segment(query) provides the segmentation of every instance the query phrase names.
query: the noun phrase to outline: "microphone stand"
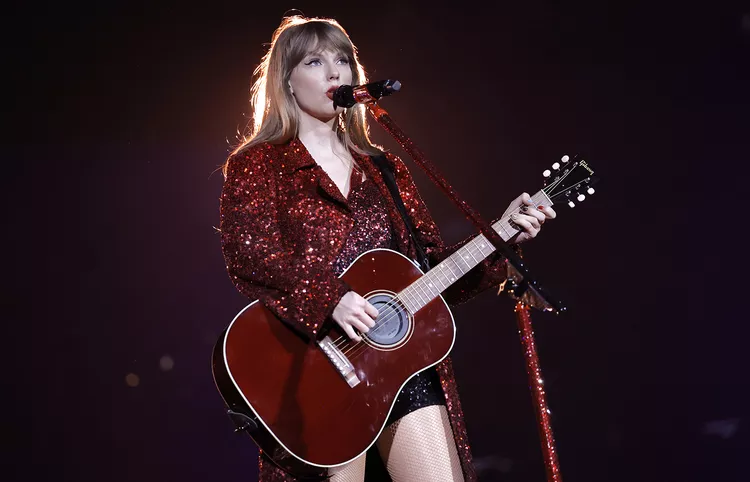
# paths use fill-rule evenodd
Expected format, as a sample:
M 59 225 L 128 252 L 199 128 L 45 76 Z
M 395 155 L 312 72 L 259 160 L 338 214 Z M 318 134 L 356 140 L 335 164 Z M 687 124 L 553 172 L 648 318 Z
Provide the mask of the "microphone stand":
M 522 301 L 518 300 L 515 307 L 520 338 L 524 349 L 524 354 L 528 379 L 534 405 L 547 476 L 548 482 L 562 482 L 562 476 L 560 470 L 550 418 L 550 411 L 547 404 L 540 364 L 536 349 L 533 329 L 531 324 L 530 307 Z
M 508 261 L 508 276 L 500 288 L 517 300 L 515 311 L 517 315 L 520 336 L 524 349 L 527 373 L 533 397 L 544 457 L 548 482 L 562 482 L 550 421 L 539 361 L 537 355 L 530 315 L 530 306 L 557 313 L 565 312 L 566 308 L 558 301 L 552 298 L 531 275 L 522 260 L 502 239 L 466 202 L 459 198 L 456 192 L 414 143 L 392 119 L 386 110 L 378 105 L 375 98 L 370 97 L 371 101 L 364 103 L 371 115 L 399 144 L 426 173 L 435 184 L 439 186 Z

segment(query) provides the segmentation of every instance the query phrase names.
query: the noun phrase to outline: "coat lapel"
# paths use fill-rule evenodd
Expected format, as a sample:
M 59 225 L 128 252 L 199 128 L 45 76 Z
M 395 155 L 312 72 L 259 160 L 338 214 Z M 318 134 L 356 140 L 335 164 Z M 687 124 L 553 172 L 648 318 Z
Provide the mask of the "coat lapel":
M 329 175 L 320 166 L 316 165 L 318 186 L 319 190 L 331 199 L 343 205 L 346 209 L 350 211 L 350 207 L 347 199 L 343 197 L 342 193 L 331 179 Z
M 284 153 L 285 159 L 285 168 L 289 171 L 293 171 L 304 168 L 313 168 L 315 171 L 315 177 L 317 182 L 318 192 L 331 200 L 335 201 L 350 211 L 349 203 L 324 169 L 319 166 L 302 142 L 297 138 L 293 138 L 288 145 L 287 150 L 290 156 Z

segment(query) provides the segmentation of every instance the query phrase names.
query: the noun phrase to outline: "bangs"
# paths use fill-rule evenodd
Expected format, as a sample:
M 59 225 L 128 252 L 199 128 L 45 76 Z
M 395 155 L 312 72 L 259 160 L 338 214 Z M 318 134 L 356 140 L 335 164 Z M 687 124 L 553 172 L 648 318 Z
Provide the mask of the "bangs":
M 290 28 L 284 33 L 288 33 L 292 37 L 289 39 L 288 50 L 286 57 L 289 63 L 288 67 L 291 69 L 304 59 L 304 57 L 312 53 L 321 53 L 328 50 L 339 53 L 345 56 L 350 62 L 354 61 L 354 53 L 351 42 L 347 35 L 342 31 L 334 26 L 326 22 L 311 21 L 304 24 L 295 26 Z

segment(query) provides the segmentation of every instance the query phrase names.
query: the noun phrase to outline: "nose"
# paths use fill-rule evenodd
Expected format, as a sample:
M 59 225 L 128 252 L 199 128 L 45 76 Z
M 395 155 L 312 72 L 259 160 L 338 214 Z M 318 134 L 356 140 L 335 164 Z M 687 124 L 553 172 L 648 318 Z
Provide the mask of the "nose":
M 326 62 L 326 64 L 327 76 L 329 80 L 335 80 L 339 79 L 340 75 L 340 73 L 338 67 L 335 62 Z

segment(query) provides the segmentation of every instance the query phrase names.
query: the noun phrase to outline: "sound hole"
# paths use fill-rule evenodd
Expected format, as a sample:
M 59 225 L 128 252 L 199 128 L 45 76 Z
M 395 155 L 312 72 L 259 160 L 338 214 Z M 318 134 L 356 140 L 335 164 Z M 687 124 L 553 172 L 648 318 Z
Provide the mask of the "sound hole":
M 365 336 L 374 344 L 385 346 L 391 346 L 400 343 L 409 333 L 410 321 L 407 313 L 399 301 L 386 294 L 377 294 L 367 300 L 378 309 L 379 313 L 378 318 L 375 320 L 376 324 Z

